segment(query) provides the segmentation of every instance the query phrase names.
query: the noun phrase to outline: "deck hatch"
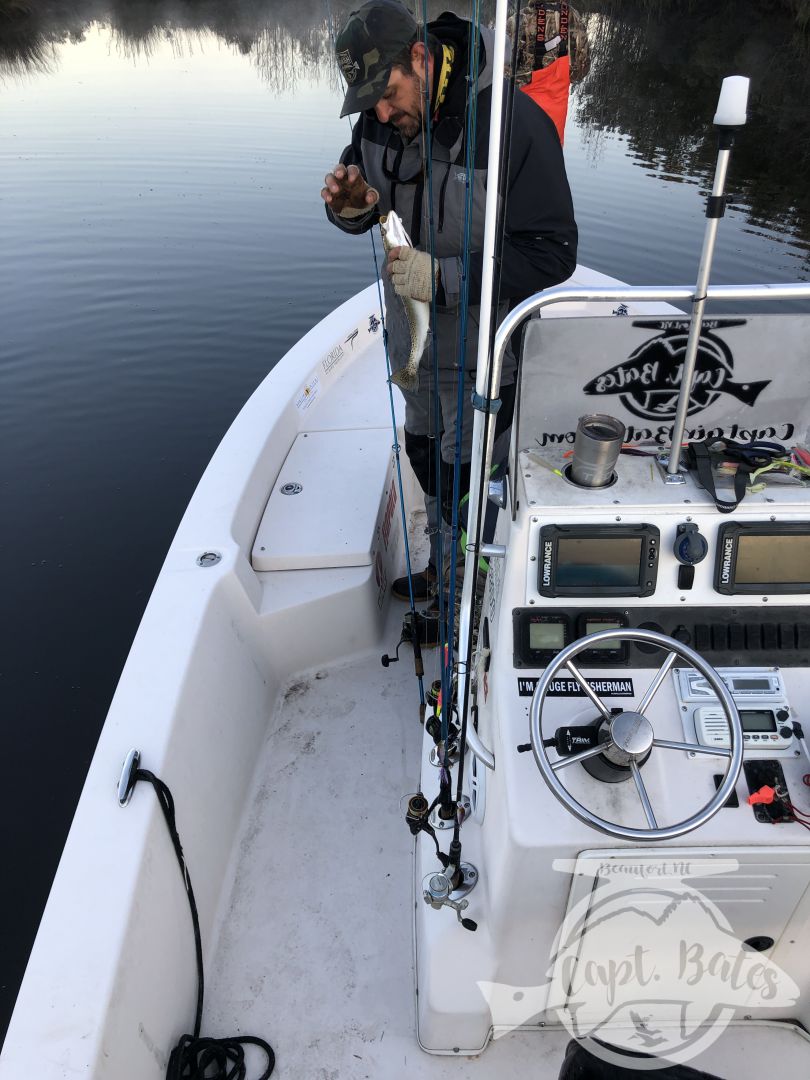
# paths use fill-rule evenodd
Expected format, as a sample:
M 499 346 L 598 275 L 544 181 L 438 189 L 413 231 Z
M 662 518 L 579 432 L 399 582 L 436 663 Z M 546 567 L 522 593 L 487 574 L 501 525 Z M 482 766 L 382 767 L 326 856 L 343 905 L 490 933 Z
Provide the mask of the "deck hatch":
M 252 566 L 258 571 L 297 570 L 366 566 L 372 563 L 373 544 L 380 505 L 389 475 L 392 436 L 389 428 L 302 432 L 297 436 L 275 482 L 261 521 L 252 554 Z M 298 489 L 293 497 L 286 493 L 294 488 Z

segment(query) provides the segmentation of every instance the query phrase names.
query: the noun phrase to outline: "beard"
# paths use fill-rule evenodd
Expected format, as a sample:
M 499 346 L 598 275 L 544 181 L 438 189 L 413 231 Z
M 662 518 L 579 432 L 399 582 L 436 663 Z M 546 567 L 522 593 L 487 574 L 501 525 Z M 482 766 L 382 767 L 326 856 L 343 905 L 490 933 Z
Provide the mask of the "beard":
M 398 130 L 403 138 L 412 139 L 418 134 L 421 128 L 421 119 L 405 114 L 401 114 L 397 120 L 392 118 L 391 122 Z
M 417 136 L 421 130 L 423 105 L 424 85 L 423 81 L 415 76 L 411 76 L 411 97 L 408 103 L 408 109 L 392 115 L 389 122 L 395 126 L 403 138 L 410 140 Z

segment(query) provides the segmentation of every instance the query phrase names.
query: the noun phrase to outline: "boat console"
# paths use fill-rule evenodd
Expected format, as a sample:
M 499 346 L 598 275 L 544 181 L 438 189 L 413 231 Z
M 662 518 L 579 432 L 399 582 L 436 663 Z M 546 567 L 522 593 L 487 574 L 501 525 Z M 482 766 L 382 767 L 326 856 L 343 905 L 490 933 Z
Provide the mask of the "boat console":
M 685 319 L 616 316 L 532 321 L 525 335 L 518 411 L 506 492 L 503 494 L 477 626 L 461 836 L 465 873 L 445 902 L 438 896 L 436 852 L 429 838 L 420 836 L 416 857 L 418 1034 L 425 1049 L 438 1053 L 479 1053 L 490 1037 L 525 1027 L 563 1025 L 575 1036 L 595 1036 L 622 1050 L 652 1050 L 668 1061 L 696 1059 L 701 1040 L 722 1022 L 810 1022 L 810 458 L 794 450 L 795 469 L 753 461 L 724 464 L 712 441 L 763 447 L 771 462 L 791 461 L 791 450 L 808 446 L 805 342 L 808 320 L 796 315 L 715 319 L 703 330 L 684 443 L 710 447 L 711 480 L 688 451 L 672 470 L 665 435 L 673 428 L 685 341 Z M 622 450 L 595 487 L 576 482 L 578 420 L 594 411 L 594 398 L 624 431 Z M 438 790 L 437 753 L 426 733 L 422 791 L 429 802 Z M 437 834 L 452 826 L 433 813 Z M 746 974 L 735 981 L 727 972 L 736 963 Z

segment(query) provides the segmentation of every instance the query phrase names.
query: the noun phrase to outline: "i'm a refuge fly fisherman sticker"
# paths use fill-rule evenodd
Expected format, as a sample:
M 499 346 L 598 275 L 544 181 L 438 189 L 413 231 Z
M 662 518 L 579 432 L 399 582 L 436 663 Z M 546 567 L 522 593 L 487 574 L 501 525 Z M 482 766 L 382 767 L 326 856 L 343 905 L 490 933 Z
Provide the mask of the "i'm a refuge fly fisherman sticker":
M 596 694 L 602 697 L 634 697 L 633 679 L 629 678 L 588 678 L 587 681 Z M 572 678 L 562 677 L 551 681 L 546 696 L 557 697 L 563 697 L 567 696 L 584 697 L 585 693 L 578 681 Z M 529 697 L 533 695 L 539 679 L 534 677 L 518 677 L 518 691 L 520 697 Z

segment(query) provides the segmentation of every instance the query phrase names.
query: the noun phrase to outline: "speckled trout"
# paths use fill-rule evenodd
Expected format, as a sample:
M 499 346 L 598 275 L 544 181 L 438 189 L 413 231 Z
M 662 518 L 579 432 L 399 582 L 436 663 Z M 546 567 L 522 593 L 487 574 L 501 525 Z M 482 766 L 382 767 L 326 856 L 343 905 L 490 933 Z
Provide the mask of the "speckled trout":
M 426 346 L 429 331 L 430 307 L 428 303 L 401 297 L 396 293 L 387 272 L 382 274 L 386 309 L 386 327 L 388 334 L 388 348 L 393 382 L 406 390 L 415 390 L 418 386 L 420 360 Z M 413 246 L 400 218 L 394 210 L 379 219 L 385 253 L 396 247 Z

